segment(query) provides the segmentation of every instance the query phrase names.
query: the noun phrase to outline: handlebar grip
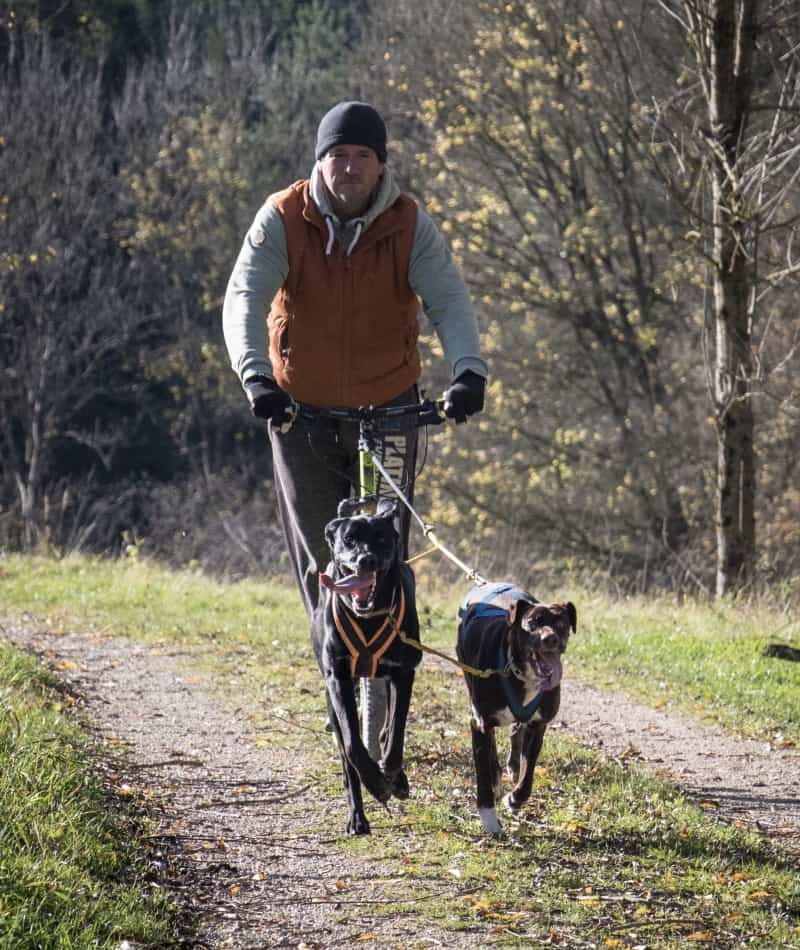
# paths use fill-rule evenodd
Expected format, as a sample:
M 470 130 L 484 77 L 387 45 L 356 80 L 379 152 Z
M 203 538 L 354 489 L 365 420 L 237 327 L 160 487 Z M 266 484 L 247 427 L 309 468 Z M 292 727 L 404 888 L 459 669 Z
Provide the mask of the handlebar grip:
M 419 425 L 439 425 L 445 422 L 446 418 L 443 414 L 444 399 L 426 400 L 424 405 L 419 414 Z

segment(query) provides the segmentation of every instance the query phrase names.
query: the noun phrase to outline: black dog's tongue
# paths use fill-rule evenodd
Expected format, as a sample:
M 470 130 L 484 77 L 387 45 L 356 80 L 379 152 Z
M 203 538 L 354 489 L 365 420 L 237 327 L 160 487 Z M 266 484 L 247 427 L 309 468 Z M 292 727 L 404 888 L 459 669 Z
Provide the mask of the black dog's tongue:
M 337 594 L 353 594 L 360 595 L 369 590 L 375 582 L 377 576 L 373 573 L 362 575 L 352 574 L 342 578 L 336 579 L 324 572 L 320 572 L 319 578 L 321 585 Z

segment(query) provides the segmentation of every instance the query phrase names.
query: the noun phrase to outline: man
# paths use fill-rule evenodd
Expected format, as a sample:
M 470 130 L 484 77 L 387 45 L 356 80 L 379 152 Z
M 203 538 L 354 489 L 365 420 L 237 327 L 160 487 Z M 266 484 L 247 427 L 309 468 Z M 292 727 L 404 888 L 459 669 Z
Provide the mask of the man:
M 318 573 L 325 568 L 329 555 L 323 529 L 357 480 L 357 424 L 347 421 L 314 421 L 300 412 L 287 429 L 295 405 L 330 408 L 415 403 L 421 362 L 417 347 L 419 299 L 440 339 L 454 378 L 445 394 L 444 414 L 460 422 L 483 409 L 487 365 L 480 355 L 477 325 L 469 294 L 443 239 L 429 216 L 409 196 L 401 194 L 387 163 L 387 130 L 379 113 L 365 102 L 347 101 L 336 104 L 319 122 L 312 176 L 268 197 L 248 231 L 228 284 L 223 311 L 223 332 L 233 368 L 240 378 L 254 415 L 269 422 L 277 501 L 292 565 L 309 616 L 318 601 Z M 410 497 L 413 487 L 417 429 L 411 428 L 394 440 L 403 454 L 404 481 Z M 400 531 L 407 546 L 409 519 L 406 510 Z
M 318 573 L 325 568 L 329 554 L 323 528 L 357 483 L 358 430 L 355 422 L 316 418 L 292 410 L 303 407 L 336 408 L 416 403 L 421 363 L 417 347 L 419 299 L 440 339 L 454 378 L 445 395 L 444 412 L 459 423 L 483 408 L 487 367 L 480 355 L 477 325 L 469 294 L 431 217 L 400 191 L 386 165 L 386 127 L 380 115 L 367 103 L 347 100 L 334 106 L 319 123 L 315 152 L 316 161 L 310 177 L 270 196 L 257 214 L 243 244 L 227 287 L 223 315 L 224 335 L 232 365 L 241 380 L 254 415 L 269 422 L 276 495 L 290 559 L 309 617 L 318 603 Z M 375 760 L 379 757 L 379 736 L 386 709 L 386 685 L 379 680 L 362 681 L 364 742 Z M 398 424 L 398 432 L 384 437 L 384 445 L 399 464 L 407 497 L 412 499 L 418 430 Z M 410 516 L 404 507 L 399 521 L 404 555 L 407 547 Z

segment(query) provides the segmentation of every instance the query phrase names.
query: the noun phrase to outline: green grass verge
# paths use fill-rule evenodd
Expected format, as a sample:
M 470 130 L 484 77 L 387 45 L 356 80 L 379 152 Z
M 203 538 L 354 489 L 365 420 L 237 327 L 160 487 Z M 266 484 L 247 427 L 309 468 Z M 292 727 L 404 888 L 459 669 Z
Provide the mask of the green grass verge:
M 532 800 L 519 818 L 505 818 L 506 839 L 484 838 L 474 815 L 472 769 L 466 697 L 457 673 L 425 662 L 418 677 L 407 744 L 407 762 L 414 797 L 406 804 L 392 803 L 390 816 L 371 801 L 366 804 L 374 833 L 369 839 L 341 840 L 342 847 L 392 868 L 386 881 L 387 913 L 407 910 L 451 929 L 479 928 L 489 944 L 668 948 L 689 946 L 783 948 L 800 946 L 800 892 L 796 864 L 747 829 L 718 822 L 711 802 L 705 808 L 690 804 L 673 787 L 630 766 L 603 763 L 552 728 L 547 738 Z M 171 573 L 149 564 L 70 559 L 59 562 L 5 557 L 0 563 L 0 589 L 6 609 L 38 615 L 52 631 L 87 627 L 165 641 L 180 641 L 239 703 L 244 696 L 263 700 L 263 713 L 254 720 L 257 744 L 302 752 L 310 761 L 311 778 L 331 798 L 335 824 L 318 829 L 325 837 L 343 830 L 344 813 L 337 759 L 324 729 L 321 684 L 309 647 L 306 622 L 292 587 L 251 582 L 228 585 L 191 573 Z M 753 676 L 762 644 L 794 635 L 785 618 L 762 609 L 602 600 L 597 596 L 564 591 L 578 606 L 579 628 L 568 653 L 567 678 L 573 668 L 623 686 L 661 702 L 680 699 L 679 710 L 691 705 L 721 706 L 725 680 L 731 679 L 730 710 L 744 694 L 736 682 Z M 722 718 L 738 725 L 744 716 L 790 738 L 798 733 L 797 704 L 781 675 L 763 675 L 763 693 Z M 453 636 L 454 601 L 429 604 L 422 593 L 423 640 L 449 652 Z
M 764 654 L 768 644 L 779 643 L 800 650 L 800 620 L 762 602 L 678 603 L 669 599 L 611 601 L 591 598 L 583 605 L 583 623 L 570 645 L 569 666 L 599 684 L 629 692 L 656 706 L 666 705 L 680 712 L 690 712 L 750 736 L 772 741 L 775 746 L 793 746 L 800 743 L 800 663 Z
M 88 767 L 86 741 L 65 710 L 69 700 L 55 691 L 56 682 L 32 659 L 0 640 L 0 948 L 22 950 L 37 948 L 118 948 L 124 939 L 139 947 L 168 947 L 176 943 L 175 910 L 169 903 L 164 890 L 150 882 L 142 849 L 137 848 L 135 834 L 138 821 L 131 809 L 109 799 Z

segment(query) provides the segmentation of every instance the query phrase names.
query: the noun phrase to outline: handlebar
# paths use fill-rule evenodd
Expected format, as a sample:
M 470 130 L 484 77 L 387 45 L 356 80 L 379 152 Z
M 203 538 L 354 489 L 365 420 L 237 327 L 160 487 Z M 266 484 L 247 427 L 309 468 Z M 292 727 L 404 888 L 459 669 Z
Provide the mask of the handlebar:
M 371 424 L 383 420 L 415 415 L 417 416 L 416 423 L 418 427 L 430 425 L 439 425 L 445 422 L 446 418 L 443 413 L 444 399 L 433 400 L 423 396 L 418 403 L 396 406 L 371 406 L 355 408 L 320 408 L 297 402 L 298 415 L 308 419 L 322 418 L 347 420 L 357 422 L 364 428 L 369 428 Z

